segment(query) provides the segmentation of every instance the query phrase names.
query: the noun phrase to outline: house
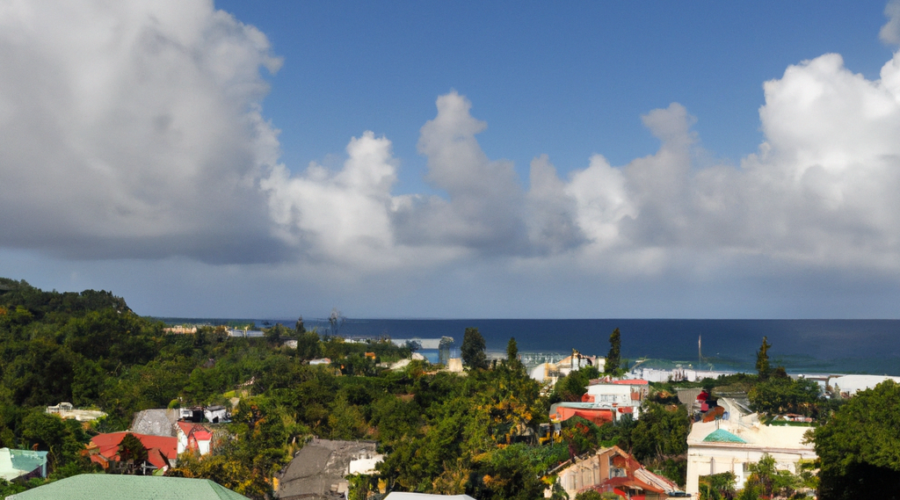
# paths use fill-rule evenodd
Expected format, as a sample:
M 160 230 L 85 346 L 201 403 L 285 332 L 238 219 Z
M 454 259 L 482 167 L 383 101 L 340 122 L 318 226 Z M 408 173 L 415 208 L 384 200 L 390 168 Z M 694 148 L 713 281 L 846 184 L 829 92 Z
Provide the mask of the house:
M 353 461 L 379 459 L 380 457 L 376 452 L 376 443 L 372 441 L 338 441 L 313 439 L 297 452 L 293 459 L 277 478 L 278 482 L 276 497 L 285 500 L 334 500 L 346 498 L 349 488 L 349 481 L 345 478 L 350 472 Z M 367 462 L 356 462 L 354 469 L 367 468 Z
M 756 413 L 744 414 L 737 405 L 728 405 L 728 399 L 724 398 L 720 400 L 728 410 L 728 418 L 694 423 L 687 439 L 688 446 L 686 492 L 695 495 L 699 494 L 699 476 L 730 472 L 735 474 L 737 487 L 742 488 L 749 474 L 749 464 L 757 463 L 766 453 L 774 458 L 778 469 L 788 470 L 793 473 L 798 473 L 798 463 L 802 460 L 815 460 L 814 444 L 805 442 L 805 434 L 810 427 L 778 426 L 763 425 Z
M 156 436 L 125 432 L 116 432 L 94 436 L 86 446 L 85 453 L 91 461 L 98 464 L 104 469 L 108 469 L 111 463 L 120 461 L 120 445 L 126 434 L 131 434 L 138 439 L 147 451 L 147 468 L 152 468 L 164 471 L 175 464 L 177 457 L 177 439 L 174 437 Z
M 320 358 L 318 359 L 314 359 L 309 361 L 309 365 L 328 365 L 332 362 L 330 358 Z
M 579 493 L 590 490 L 615 493 L 627 499 L 638 498 L 649 500 L 664 500 L 671 494 L 678 491 L 677 485 L 668 479 L 650 472 L 631 456 L 616 446 L 598 450 L 595 454 L 581 458 L 577 457 L 565 463 L 556 470 L 558 484 L 564 489 L 569 498 L 574 498 Z
M 213 434 L 211 430 L 200 424 L 179 421 L 176 425 L 177 451 L 178 456 L 186 451 L 198 452 L 201 456 L 210 454 L 212 448 Z
M 0 478 L 7 481 L 12 481 L 16 479 L 27 480 L 33 478 L 43 478 L 47 477 L 47 451 L 39 451 L 10 449 L 5 447 L 0 449 Z
M 120 500 L 124 498 L 131 500 L 249 500 L 248 498 L 207 479 L 106 474 L 82 474 L 60 480 L 7 497 L 8 500 L 50 500 L 65 499 Z
M 203 414 L 207 421 L 211 423 L 220 423 L 229 422 L 231 415 L 227 411 L 225 406 L 218 405 L 214 405 L 203 408 Z
M 562 422 L 576 416 L 583 418 L 599 426 L 611 422 L 615 419 L 614 409 L 610 407 L 602 407 L 594 403 L 562 402 L 551 405 L 550 410 L 550 418 L 551 422 L 556 423 Z
M 634 420 L 639 418 L 641 406 L 649 394 L 649 383 L 645 380 L 635 379 L 605 381 L 601 380 L 592 380 L 585 393 L 582 397 L 582 402 L 595 404 L 599 407 L 611 408 L 617 421 L 622 415 L 629 414 Z
M 96 420 L 106 416 L 105 412 L 94 410 L 76 409 L 70 402 L 62 402 L 58 405 L 54 406 L 48 406 L 45 411 L 47 414 L 54 414 L 63 419 L 74 419 L 81 422 L 88 422 Z

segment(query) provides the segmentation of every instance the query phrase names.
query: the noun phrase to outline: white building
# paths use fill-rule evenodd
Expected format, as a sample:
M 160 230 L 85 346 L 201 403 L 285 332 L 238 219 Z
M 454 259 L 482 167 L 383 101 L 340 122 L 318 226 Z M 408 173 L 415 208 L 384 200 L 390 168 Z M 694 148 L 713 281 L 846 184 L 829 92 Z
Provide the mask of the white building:
M 529 374 L 531 378 L 543 384 L 547 384 L 554 385 L 560 377 L 566 376 L 572 372 L 592 365 L 602 372 L 605 365 L 605 358 L 596 356 L 583 355 L 573 350 L 573 354 L 564 358 L 557 362 L 548 362 L 539 364 L 530 370 Z
M 213 436 L 211 431 L 202 425 L 186 422 L 178 422 L 176 426 L 177 452 L 179 455 L 189 450 L 197 452 L 201 456 L 210 454 Z
M 588 386 L 582 401 L 586 403 L 594 403 L 601 407 L 610 407 L 615 411 L 616 419 L 622 414 L 630 413 L 635 420 L 639 418 L 642 402 L 649 396 L 649 383 L 644 380 L 616 380 L 609 382 L 595 382 Z
M 826 384 L 831 387 L 834 392 L 849 397 L 853 396 L 860 391 L 874 388 L 879 384 L 887 380 L 892 380 L 896 383 L 900 384 L 900 377 L 872 375 L 845 375 L 830 377 Z
M 81 422 L 87 422 L 94 421 L 106 416 L 106 413 L 98 410 L 87 410 L 74 408 L 72 404 L 67 402 L 63 402 L 58 405 L 46 407 L 45 413 L 58 415 L 61 419 L 74 419 Z
M 699 494 L 699 477 L 726 472 L 735 473 L 738 489 L 742 488 L 749 474 L 749 465 L 758 462 L 766 453 L 774 458 L 778 469 L 788 470 L 793 473 L 798 473 L 798 463 L 802 460 L 814 460 L 816 457 L 812 443 L 804 443 L 806 433 L 811 427 L 777 426 L 769 426 L 761 424 L 757 414 L 743 415 L 734 407 L 730 413 L 729 420 L 718 420 L 706 423 L 695 422 L 687 439 L 688 446 L 686 492 L 697 498 Z M 725 398 L 719 400 L 721 404 Z

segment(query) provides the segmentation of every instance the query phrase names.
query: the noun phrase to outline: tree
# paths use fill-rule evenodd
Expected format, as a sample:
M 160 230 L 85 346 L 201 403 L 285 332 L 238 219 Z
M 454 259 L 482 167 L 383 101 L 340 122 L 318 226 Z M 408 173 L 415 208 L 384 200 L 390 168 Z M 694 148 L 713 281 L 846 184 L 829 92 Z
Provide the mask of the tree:
M 771 372 L 768 354 L 767 355 L 768 349 L 772 347 L 767 341 L 767 337 L 764 336 L 761 347 L 757 353 L 756 369 L 758 370 L 759 379 L 764 381 L 768 379 Z
M 759 491 L 761 495 L 771 499 L 773 496 L 786 497 L 791 497 L 797 488 L 801 486 L 801 479 L 790 472 L 786 470 L 778 470 L 776 467 L 776 460 L 770 455 L 764 454 L 761 458 L 758 463 L 749 465 L 750 476 L 746 479 L 745 490 Z
M 299 359 L 304 361 L 318 358 L 322 349 L 320 345 L 320 339 L 317 331 L 314 329 L 300 334 L 297 343 L 297 352 Z
M 269 343 L 275 346 L 281 345 L 282 341 L 288 333 L 290 331 L 280 323 L 277 323 L 274 327 L 267 329 L 264 334 Z
M 604 369 L 604 373 L 611 374 L 616 374 L 620 367 L 621 362 L 620 353 L 620 342 L 621 344 L 620 332 L 617 327 L 611 334 L 609 339 L 610 345 L 610 349 L 605 362 Z
M 799 379 L 795 381 L 790 378 L 773 377 L 754 386 L 747 394 L 755 411 L 772 414 L 791 413 L 798 413 L 810 416 L 816 409 L 816 404 L 819 400 L 820 389 L 817 383 L 808 379 Z
M 731 472 L 724 472 L 724 473 L 702 476 L 699 479 L 699 496 L 700 500 L 722 500 L 735 498 L 735 484 L 736 476 Z
M 119 456 L 123 464 L 131 461 L 136 470 L 142 464 L 147 461 L 148 456 L 148 452 L 141 441 L 131 433 L 127 433 L 122 439 L 119 446 Z
M 836 412 L 828 422 L 813 431 L 813 442 L 821 464 L 818 497 L 823 500 L 847 500 L 860 497 L 863 493 L 868 498 L 896 498 L 897 486 L 900 482 L 900 386 L 891 380 L 887 380 L 874 388 L 859 392 Z
M 575 500 L 604 500 L 601 494 L 595 490 L 591 489 L 579 493 L 576 495 Z
M 465 366 L 471 369 L 487 369 L 489 365 L 487 359 L 485 352 L 485 341 L 477 328 L 471 327 L 465 329 L 461 352 L 462 360 Z
M 669 411 L 664 406 L 654 403 L 647 403 L 644 408 L 631 435 L 633 447 L 633 455 L 638 461 L 643 462 L 654 459 L 659 460 L 669 457 L 681 455 L 687 451 L 687 437 L 690 431 L 690 419 L 684 406 L 679 405 L 675 411 Z
M 306 330 L 304 324 L 303 318 L 301 315 L 296 322 L 295 325 L 295 330 L 296 334 L 300 335 L 306 332 Z
M 517 371 L 524 368 L 523 364 L 518 358 L 518 350 L 517 343 L 514 337 L 511 337 L 509 341 L 508 340 L 507 351 L 506 366 L 512 370 Z
M 337 336 L 345 318 L 337 308 L 333 308 L 328 318 L 330 331 L 329 332 L 330 336 Z
M 416 340 L 408 340 L 405 342 L 405 346 L 411 353 L 415 353 L 417 351 L 421 350 L 421 342 L 420 342 Z

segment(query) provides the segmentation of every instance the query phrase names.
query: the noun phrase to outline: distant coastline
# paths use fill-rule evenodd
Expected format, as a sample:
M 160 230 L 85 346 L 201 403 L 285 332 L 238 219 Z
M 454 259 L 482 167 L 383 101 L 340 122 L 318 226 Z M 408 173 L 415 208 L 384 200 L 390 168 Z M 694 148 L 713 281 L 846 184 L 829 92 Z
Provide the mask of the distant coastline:
M 900 376 L 900 320 L 742 320 L 626 319 L 549 320 L 533 319 L 363 319 L 349 318 L 344 320 L 338 332 L 341 336 L 371 338 L 386 336 L 393 338 L 437 338 L 451 335 L 460 344 L 465 327 L 477 327 L 484 337 L 489 351 L 502 351 L 510 337 L 515 337 L 522 354 L 567 354 L 574 348 L 585 354 L 604 355 L 608 349 L 608 336 L 615 327 L 622 331 L 622 355 L 629 360 L 646 359 L 643 366 L 672 369 L 677 365 L 727 371 L 752 371 L 756 352 L 764 335 L 773 346 L 771 353 L 773 364 L 784 366 L 790 373 L 859 373 Z M 161 318 L 157 318 L 169 324 L 195 323 L 222 324 L 252 323 L 261 328 L 280 323 L 292 328 L 297 319 L 185 318 Z M 328 332 L 328 319 L 305 318 L 306 327 Z M 702 360 L 698 351 L 698 337 L 702 337 Z

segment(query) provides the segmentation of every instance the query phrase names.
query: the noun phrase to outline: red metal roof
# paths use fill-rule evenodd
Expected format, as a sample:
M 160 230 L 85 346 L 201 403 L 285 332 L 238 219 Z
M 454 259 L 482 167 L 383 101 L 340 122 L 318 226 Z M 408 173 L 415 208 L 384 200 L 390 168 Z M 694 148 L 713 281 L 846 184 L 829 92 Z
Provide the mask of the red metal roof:
M 148 451 L 148 461 L 159 468 L 169 465 L 166 459 L 177 457 L 177 441 L 175 437 L 156 436 L 132 433 Z M 97 447 L 100 457 L 95 454 L 90 457 L 91 461 L 102 464 L 109 461 L 118 461 L 119 446 L 124 437 L 129 432 L 116 432 L 96 435 L 90 441 Z
M 629 385 L 649 385 L 649 382 L 647 380 L 639 379 L 624 379 L 622 380 L 615 380 L 611 381 L 612 384 Z
M 665 490 L 656 487 L 634 478 L 630 477 L 614 477 L 603 482 L 603 486 L 622 487 L 620 486 L 639 489 L 655 493 L 665 493 Z

